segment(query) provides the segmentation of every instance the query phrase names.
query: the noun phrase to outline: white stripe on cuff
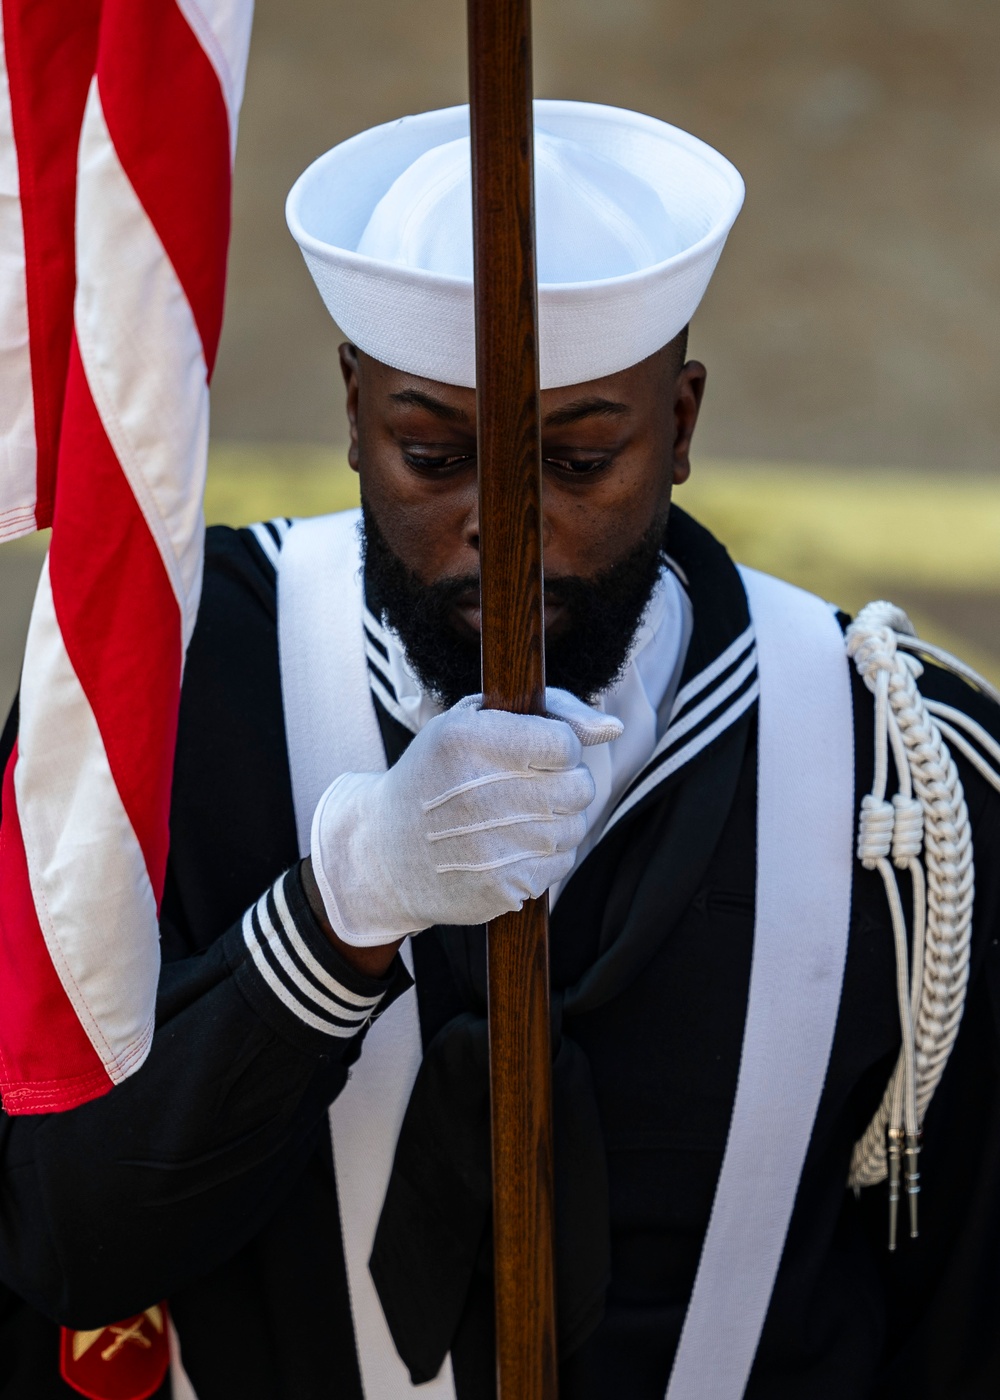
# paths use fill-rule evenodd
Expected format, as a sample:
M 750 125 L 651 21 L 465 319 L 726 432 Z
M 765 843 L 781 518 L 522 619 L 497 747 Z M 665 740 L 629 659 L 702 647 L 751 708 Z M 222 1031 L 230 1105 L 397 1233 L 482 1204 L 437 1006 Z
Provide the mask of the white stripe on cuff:
M 362 1023 L 369 1018 L 373 1006 L 378 1004 L 379 997 L 362 1007 L 350 1007 L 318 990 L 299 969 L 284 946 L 267 907 L 267 896 L 263 896 L 254 911 L 258 927 L 274 959 L 285 976 L 284 981 L 293 995 L 304 997 L 305 1001 L 327 1013 L 337 1020 L 349 1023 Z
M 366 996 L 351 991 L 323 967 L 310 951 L 299 933 L 286 900 L 284 890 L 284 877 L 272 888 L 277 913 L 282 926 L 282 931 L 288 943 L 311 973 L 339 1002 L 344 1003 L 344 1014 L 350 1014 L 350 1008 L 362 1008 L 368 1012 L 382 1000 L 382 994 Z M 321 998 L 322 994 L 307 983 L 303 983 L 316 998 Z M 295 976 L 301 979 L 301 974 L 296 967 Z
M 280 933 L 287 933 L 287 928 L 278 929 L 270 917 L 266 894 L 244 916 L 242 927 L 245 943 L 262 978 L 281 1003 L 305 1024 L 328 1035 L 339 1038 L 349 1038 L 357 1034 L 377 1008 L 382 999 L 382 994 L 368 998 L 360 997 L 324 971 L 322 980 L 339 996 L 355 1005 L 344 1005 L 321 992 L 306 979 L 283 945 Z M 263 946 L 255 924 L 255 916 L 268 950 Z M 318 1014 L 322 1011 L 332 1012 L 332 1016 Z

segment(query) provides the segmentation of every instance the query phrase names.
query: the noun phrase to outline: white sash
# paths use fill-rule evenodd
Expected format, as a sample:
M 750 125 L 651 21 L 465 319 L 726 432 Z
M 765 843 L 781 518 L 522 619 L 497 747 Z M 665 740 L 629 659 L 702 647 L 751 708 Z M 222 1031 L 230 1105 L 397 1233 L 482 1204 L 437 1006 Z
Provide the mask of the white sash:
M 827 1068 L 840 997 L 849 923 L 854 809 L 853 712 L 843 640 L 832 612 L 819 599 L 766 576 L 743 570 L 760 657 L 757 905 L 749 1001 L 736 1098 L 715 1202 L 668 1392 L 668 1400 L 741 1400 L 767 1311 Z M 356 511 L 297 523 L 286 538 L 279 558 L 278 625 L 286 731 L 300 851 L 307 853 L 314 806 L 322 792 L 339 772 L 383 770 L 385 758 L 370 692 L 361 620 L 362 597 Z M 348 1084 L 331 1108 L 330 1119 L 353 1319 L 366 1400 L 393 1400 L 417 1394 L 431 1400 L 455 1400 L 450 1357 L 435 1382 L 414 1388 L 393 1344 L 367 1266 L 402 1119 L 422 1055 L 416 996 L 411 990 L 374 1023 Z
M 749 998 L 736 1095 L 724 1159 L 694 1287 L 667 1393 L 667 1400 L 739 1400 L 743 1396 L 767 1312 L 825 1078 L 839 1006 L 850 919 L 854 813 L 853 709 L 844 641 L 834 614 L 821 600 L 774 578 L 742 569 L 757 641 L 760 682 L 756 912 Z
M 284 712 L 299 849 L 308 855 L 313 811 L 325 788 L 342 772 L 384 771 L 387 762 L 371 697 L 362 625 L 363 599 L 357 526 L 360 512 L 356 511 L 297 522 L 284 541 L 278 563 L 278 630 Z M 395 1400 L 416 1395 L 432 1400 L 456 1400 L 449 1356 L 435 1381 L 415 1387 L 396 1351 L 368 1267 L 401 1123 L 423 1054 L 415 990 L 409 990 L 373 1023 L 345 1088 L 329 1109 L 347 1276 L 365 1400 Z M 409 945 L 404 943 L 403 955 L 412 973 Z

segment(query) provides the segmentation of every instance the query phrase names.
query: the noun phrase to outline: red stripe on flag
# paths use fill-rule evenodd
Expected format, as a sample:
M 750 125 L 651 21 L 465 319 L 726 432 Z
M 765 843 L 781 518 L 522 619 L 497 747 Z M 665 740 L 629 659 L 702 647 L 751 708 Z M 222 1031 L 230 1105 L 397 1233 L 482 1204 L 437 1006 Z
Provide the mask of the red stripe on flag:
M 49 566 L 55 610 L 70 661 L 92 708 L 119 794 L 142 850 L 157 903 L 162 895 L 168 847 L 169 806 L 182 662 L 181 622 L 178 605 L 158 550 L 107 437 L 92 398 L 78 350 L 74 340 L 66 398 L 63 449 Z
M 4 774 L 0 831 L 0 886 L 5 894 L 0 902 L 0 983 L 3 987 L 3 1014 L 0 1018 L 0 1085 L 5 1112 L 13 1115 L 51 1112 L 70 1108 L 108 1092 L 113 1085 L 69 1001 L 52 962 L 35 911 L 16 803 L 13 775 L 18 751 L 15 745 Z
M 99 88 L 105 118 L 121 164 L 159 236 L 185 292 L 200 334 L 210 376 L 221 330 L 230 223 L 231 160 L 228 115 L 217 74 L 174 0 L 106 0 L 97 66 Z
M 42 529 L 51 523 L 60 424 L 71 337 L 75 278 L 74 241 L 77 157 L 83 113 L 96 56 L 101 0 L 73 0 L 72 4 L 39 3 L 35 0 L 3 0 L 4 43 L 9 77 L 12 118 L 17 155 L 24 236 L 31 367 L 37 453 L 36 527 Z

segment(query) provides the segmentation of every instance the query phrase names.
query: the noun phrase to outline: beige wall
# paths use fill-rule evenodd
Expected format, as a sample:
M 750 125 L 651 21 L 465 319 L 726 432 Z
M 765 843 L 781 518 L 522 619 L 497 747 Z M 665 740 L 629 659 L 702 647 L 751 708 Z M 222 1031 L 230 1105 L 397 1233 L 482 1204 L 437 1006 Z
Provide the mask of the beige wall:
M 536 0 L 536 91 L 634 106 L 689 128 L 732 158 L 747 177 L 748 201 L 695 326 L 692 350 L 708 362 L 712 378 L 699 444 L 707 456 L 993 470 L 1000 430 L 1000 243 L 1000 104 L 997 99 L 1000 5 L 989 0 L 702 0 Z M 240 144 L 229 309 L 215 388 L 214 433 L 220 440 L 328 441 L 342 434 L 333 352 L 336 339 L 283 224 L 283 197 L 300 168 L 325 147 L 378 120 L 465 99 L 464 8 L 457 0 L 259 0 Z

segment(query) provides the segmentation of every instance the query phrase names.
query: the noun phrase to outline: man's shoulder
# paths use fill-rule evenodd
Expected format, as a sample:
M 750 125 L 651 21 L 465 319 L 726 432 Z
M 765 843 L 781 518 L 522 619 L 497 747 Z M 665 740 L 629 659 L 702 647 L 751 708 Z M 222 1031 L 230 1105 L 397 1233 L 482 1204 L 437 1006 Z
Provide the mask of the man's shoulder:
M 280 549 L 291 523 L 286 517 L 237 528 L 226 525 L 213 525 L 206 530 L 203 599 L 224 600 L 230 607 L 261 608 L 273 618 L 276 612 L 276 572 Z
M 876 603 L 865 608 L 855 617 L 841 611 L 836 615 L 849 640 L 848 650 L 854 657 L 854 668 L 858 673 L 865 670 L 862 648 L 850 643 L 851 632 L 858 623 L 864 623 L 873 610 L 896 615 L 888 624 L 895 633 L 894 650 L 908 658 L 920 694 L 933 711 L 942 706 L 952 707 L 968 720 L 984 729 L 991 738 L 1000 740 L 1000 691 L 992 680 L 980 675 L 960 657 L 913 633 L 909 620 L 903 612 L 890 604 Z M 872 623 L 885 622 L 884 618 L 877 616 L 870 619 Z
M 201 596 L 195 627 L 187 649 L 184 678 L 184 699 L 197 692 L 201 706 L 205 693 L 226 686 L 226 677 L 242 676 L 247 666 L 266 665 L 269 653 L 277 651 L 276 569 L 257 542 L 251 528 L 236 529 L 226 526 L 211 526 L 206 533 L 204 567 Z
M 916 654 L 923 668 L 917 682 L 922 695 L 936 705 L 948 705 L 958 710 L 985 729 L 993 737 L 1000 740 L 1000 703 L 971 677 L 960 673 L 918 649 Z
M 206 532 L 203 583 L 197 621 L 187 652 L 184 683 L 185 698 L 195 697 L 200 710 L 210 697 L 220 699 L 235 687 L 246 699 L 255 673 L 277 678 L 277 565 L 282 534 L 287 532 L 289 521 L 272 522 L 240 528 L 223 525 L 211 526 Z
M 949 752 L 957 765 L 974 827 L 981 828 L 986 822 L 991 830 L 1000 833 L 1000 703 L 973 681 L 930 658 L 921 656 L 923 671 L 916 681 L 920 692 Z
M 285 738 L 278 649 L 276 568 L 252 527 L 241 530 L 216 525 L 207 531 L 203 590 L 196 626 L 187 652 L 178 726 L 171 818 L 171 885 L 165 907 L 174 923 L 186 928 L 190 946 L 204 946 L 244 910 L 266 884 L 294 861 L 297 851 Z

